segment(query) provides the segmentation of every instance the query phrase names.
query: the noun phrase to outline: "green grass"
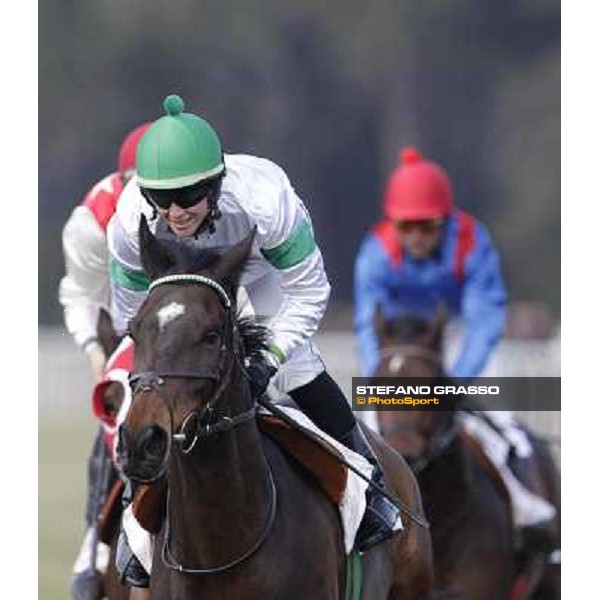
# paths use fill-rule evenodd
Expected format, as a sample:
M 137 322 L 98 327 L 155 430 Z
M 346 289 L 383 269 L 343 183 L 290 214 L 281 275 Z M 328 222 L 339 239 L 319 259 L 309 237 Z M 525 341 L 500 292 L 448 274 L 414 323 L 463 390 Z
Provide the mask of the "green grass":
M 43 600 L 63 600 L 69 598 L 68 585 L 71 571 L 85 528 L 85 502 L 87 470 L 87 458 L 91 449 L 96 424 L 91 418 L 60 425 L 40 420 L 38 466 L 39 464 L 38 527 L 38 597 Z

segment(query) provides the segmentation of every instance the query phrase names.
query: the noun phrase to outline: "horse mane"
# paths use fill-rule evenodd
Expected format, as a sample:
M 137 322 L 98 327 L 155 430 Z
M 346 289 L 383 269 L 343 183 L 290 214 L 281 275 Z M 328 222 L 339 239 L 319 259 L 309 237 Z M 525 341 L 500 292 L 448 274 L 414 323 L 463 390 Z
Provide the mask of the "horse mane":
M 262 355 L 267 349 L 267 345 L 269 337 L 269 331 L 267 327 L 259 323 L 255 317 L 238 317 L 236 322 L 241 338 L 245 357 L 254 360 L 262 360 Z

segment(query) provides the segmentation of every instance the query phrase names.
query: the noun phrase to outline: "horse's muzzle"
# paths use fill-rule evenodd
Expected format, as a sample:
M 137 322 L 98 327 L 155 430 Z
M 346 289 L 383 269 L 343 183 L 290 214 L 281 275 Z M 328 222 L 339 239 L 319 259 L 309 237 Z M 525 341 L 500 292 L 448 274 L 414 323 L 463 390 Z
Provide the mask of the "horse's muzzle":
M 128 478 L 141 483 L 151 483 L 163 477 L 166 471 L 170 452 L 170 437 L 167 431 L 158 425 L 149 425 L 134 434 L 124 423 L 119 429 L 117 449 L 118 465 L 121 470 Z

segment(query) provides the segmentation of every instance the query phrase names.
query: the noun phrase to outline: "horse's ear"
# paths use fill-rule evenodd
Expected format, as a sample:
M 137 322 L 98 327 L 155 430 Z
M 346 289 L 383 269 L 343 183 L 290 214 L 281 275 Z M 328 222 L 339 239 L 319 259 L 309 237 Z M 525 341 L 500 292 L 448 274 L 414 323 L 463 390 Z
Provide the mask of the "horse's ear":
M 152 281 L 165 273 L 176 264 L 176 259 L 169 249 L 160 242 L 150 231 L 145 215 L 142 215 L 140 220 L 139 229 L 139 237 L 141 265 Z
M 447 313 L 445 303 L 441 302 L 438 307 L 434 316 L 430 322 L 428 328 L 424 341 L 427 346 L 435 350 L 441 350 L 445 327 L 447 319 Z
M 373 317 L 373 322 L 378 341 L 381 343 L 387 339 L 388 335 L 388 324 L 386 320 L 380 305 L 377 303 Z
M 243 267 L 249 258 L 256 231 L 255 226 L 248 235 L 222 255 L 214 267 L 214 273 L 217 279 L 224 281 L 233 291 L 237 288 Z
M 97 332 L 98 340 L 104 351 L 106 356 L 110 356 L 116 348 L 119 342 L 119 338 L 113 326 L 112 320 L 108 312 L 104 308 L 100 308 L 97 324 Z

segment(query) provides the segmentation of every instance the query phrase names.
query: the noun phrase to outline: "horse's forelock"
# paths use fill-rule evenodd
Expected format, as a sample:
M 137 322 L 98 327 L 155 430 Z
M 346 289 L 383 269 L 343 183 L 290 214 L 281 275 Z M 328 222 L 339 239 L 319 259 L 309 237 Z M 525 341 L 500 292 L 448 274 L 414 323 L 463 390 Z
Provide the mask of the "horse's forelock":
M 427 321 L 418 317 L 412 316 L 403 316 L 392 319 L 388 323 L 388 330 L 390 339 L 395 343 L 412 343 L 418 340 L 428 332 L 429 325 Z

